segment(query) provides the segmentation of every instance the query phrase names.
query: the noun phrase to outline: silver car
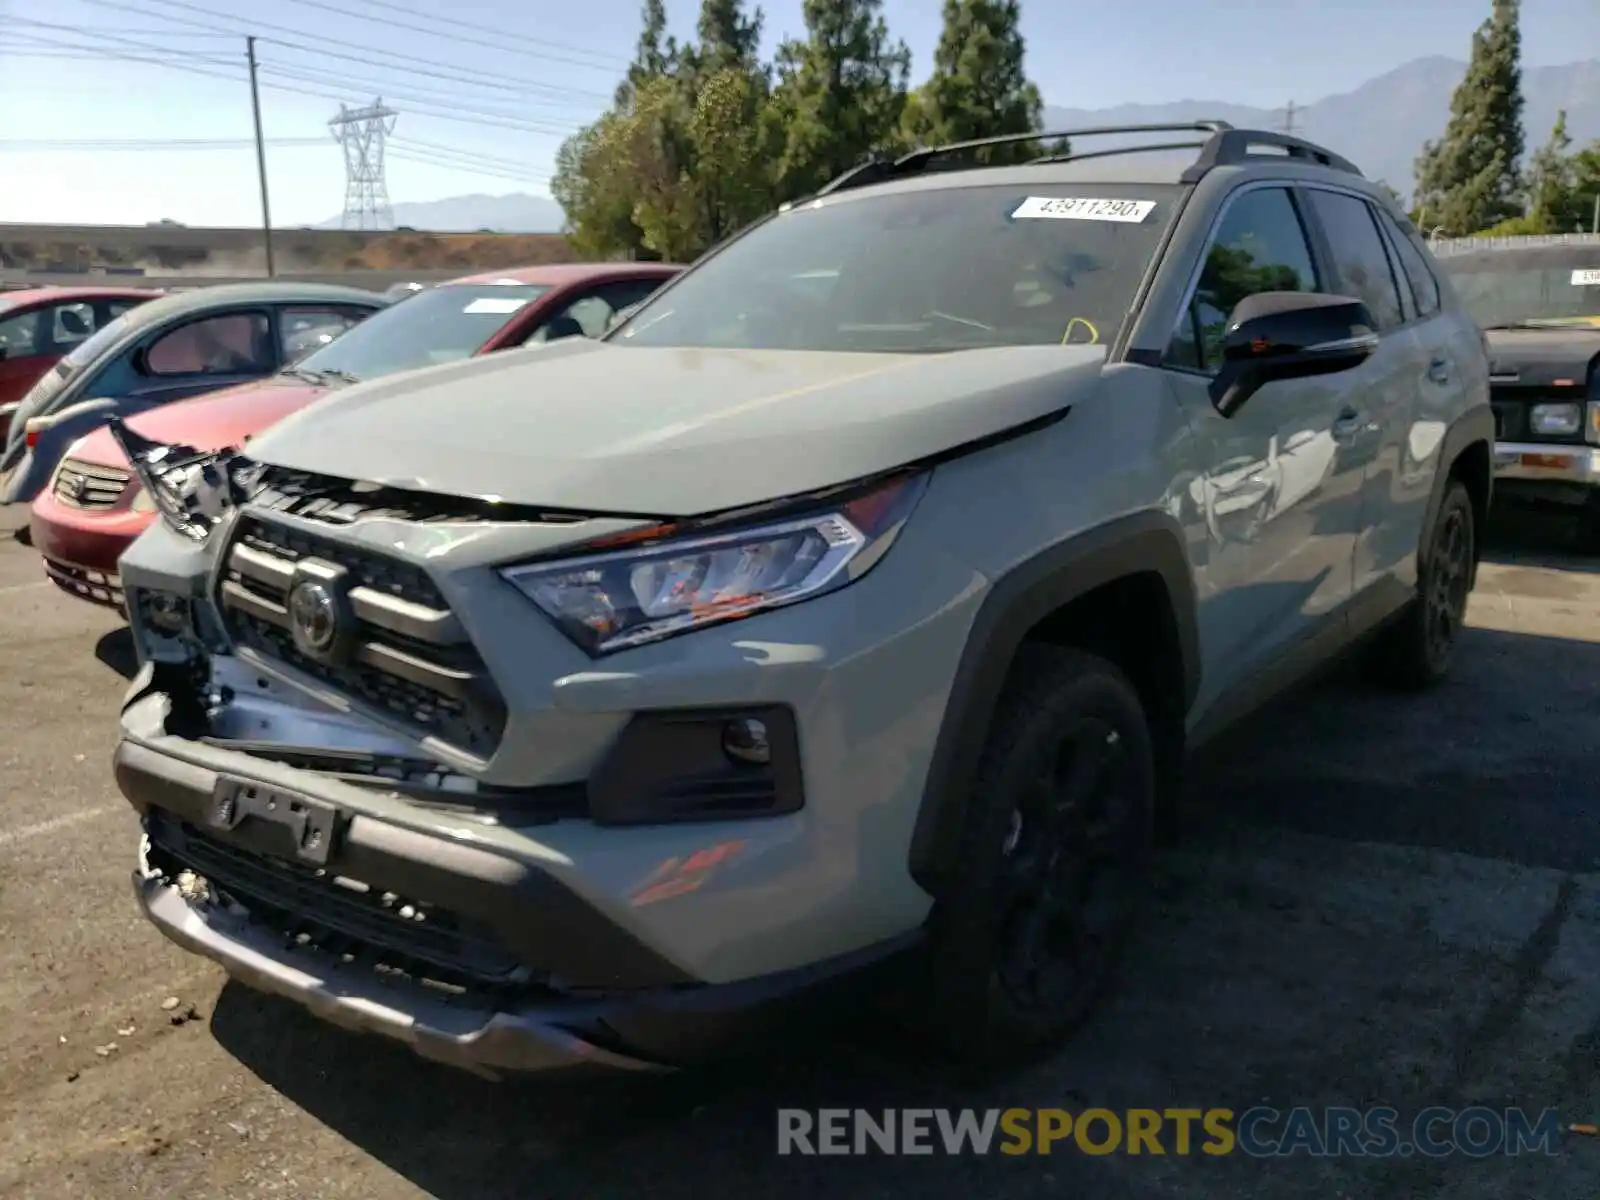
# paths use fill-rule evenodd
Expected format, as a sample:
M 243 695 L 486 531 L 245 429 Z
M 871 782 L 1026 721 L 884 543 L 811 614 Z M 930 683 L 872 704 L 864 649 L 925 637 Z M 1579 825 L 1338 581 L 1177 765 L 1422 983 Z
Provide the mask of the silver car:
M 134 885 L 149 920 L 177 943 L 331 1021 L 401 1039 L 423 1055 L 489 1073 L 594 1063 L 648 1071 L 690 1060 L 752 1018 L 810 1009 L 823 986 L 912 987 L 910 1013 L 955 1053 L 988 1062 L 1039 1055 L 1080 1022 L 1107 981 L 1134 916 L 1155 828 L 1171 819 L 1187 753 L 1337 656 L 1360 648 L 1389 683 L 1423 688 L 1451 668 L 1490 497 L 1493 429 L 1482 340 L 1404 216 L 1346 160 L 1298 138 L 1204 122 L 1162 130 L 1166 149 L 1047 156 L 1029 164 L 956 170 L 962 145 L 867 165 L 709 254 L 606 334 L 357 384 L 276 426 L 238 456 L 207 456 L 123 436 L 165 516 L 121 560 L 142 670 L 122 712 L 117 781 L 144 821 Z M 1075 148 L 1107 130 L 1066 130 Z

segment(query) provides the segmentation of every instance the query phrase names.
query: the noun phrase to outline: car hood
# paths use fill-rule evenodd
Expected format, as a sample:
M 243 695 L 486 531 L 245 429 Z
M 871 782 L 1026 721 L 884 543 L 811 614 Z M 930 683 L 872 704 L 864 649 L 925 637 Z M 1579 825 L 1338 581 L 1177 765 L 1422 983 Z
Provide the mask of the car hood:
M 1547 387 L 1559 381 L 1573 381 L 1583 385 L 1593 367 L 1600 364 L 1600 329 L 1576 323 L 1565 328 L 1502 330 L 1490 330 L 1486 333 L 1492 374 L 1498 382 L 1529 386 Z
M 308 383 L 269 380 L 243 385 L 168 404 L 128 420 L 127 425 L 136 432 L 155 441 L 184 444 L 207 451 L 242 445 L 280 420 L 306 407 L 329 389 Z M 108 429 L 100 427 L 77 444 L 72 457 L 95 464 L 122 465 L 126 459 Z
M 296 470 L 413 490 L 604 514 L 687 516 L 723 510 L 842 483 L 937 454 L 1041 418 L 1068 405 L 1098 378 L 1104 346 L 1025 346 L 930 354 L 881 354 L 628 347 L 575 339 L 534 350 L 475 358 L 353 386 L 279 425 L 251 445 L 250 457 Z

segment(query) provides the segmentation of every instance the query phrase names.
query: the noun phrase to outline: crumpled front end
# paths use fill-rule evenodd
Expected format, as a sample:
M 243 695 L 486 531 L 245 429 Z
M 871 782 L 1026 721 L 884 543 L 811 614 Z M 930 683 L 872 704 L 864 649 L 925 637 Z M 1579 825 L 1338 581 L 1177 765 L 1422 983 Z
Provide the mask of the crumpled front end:
M 121 559 L 123 586 L 141 668 L 123 709 L 118 785 L 142 816 L 145 832 L 134 886 L 150 919 L 177 943 L 220 962 L 251 986 L 292 996 L 329 1021 L 399 1037 L 427 1056 L 490 1073 L 585 1062 L 655 1069 L 722 1043 L 729 1031 L 761 1026 L 811 985 L 889 956 L 916 939 L 930 902 L 902 866 L 941 709 L 928 673 L 953 670 L 958 640 L 939 635 L 971 613 L 941 602 L 937 578 L 927 595 L 927 622 L 906 621 L 904 585 L 881 595 L 863 586 L 685 638 L 641 645 L 597 662 L 503 576 L 504 563 L 610 538 L 626 542 L 637 521 L 521 513 L 513 521 L 413 493 L 405 499 L 266 470 L 246 502 L 223 511 L 197 536 L 161 521 Z M 881 730 L 892 754 L 837 743 L 838 730 Z M 970 581 L 954 566 L 944 595 L 956 594 Z M 952 662 L 942 667 L 929 646 L 949 643 Z M 861 871 L 858 857 L 893 864 L 884 872 Z M 759 730 L 760 754 L 736 737 Z

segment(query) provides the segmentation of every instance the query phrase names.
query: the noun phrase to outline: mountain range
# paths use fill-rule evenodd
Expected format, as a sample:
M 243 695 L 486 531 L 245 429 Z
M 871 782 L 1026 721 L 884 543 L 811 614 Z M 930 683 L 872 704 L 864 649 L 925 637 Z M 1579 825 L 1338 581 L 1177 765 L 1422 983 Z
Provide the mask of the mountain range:
M 1449 117 L 1451 95 L 1466 71 L 1465 62 L 1439 56 L 1413 60 L 1350 91 L 1293 108 L 1293 131 L 1352 160 L 1369 178 L 1383 179 L 1408 198 L 1414 186 L 1414 163 L 1425 142 L 1442 135 Z M 1530 152 L 1545 143 L 1560 111 L 1566 109 L 1569 134 L 1576 148 L 1600 137 L 1600 63 L 1600 59 L 1557 66 L 1524 69 L 1523 73 L 1525 141 Z M 1132 104 L 1097 110 L 1046 107 L 1045 124 L 1051 128 L 1157 123 L 1213 118 L 1241 127 L 1284 129 L 1286 109 L 1260 109 L 1214 100 L 1185 100 L 1153 105 Z
M 1345 93 L 1326 97 L 1293 109 L 1293 131 L 1353 160 L 1369 178 L 1382 179 L 1408 197 L 1414 185 L 1414 162 L 1425 141 L 1441 135 L 1448 119 L 1451 95 L 1465 73 L 1465 62 L 1436 55 L 1408 62 Z M 564 223 L 560 207 L 550 198 L 522 192 L 503 195 L 465 195 L 427 202 L 394 204 L 396 224 L 414 229 L 444 232 L 558 232 Z M 1545 142 L 1560 110 L 1565 109 L 1575 147 L 1600 138 L 1600 59 L 1555 66 L 1523 70 L 1524 126 L 1529 151 Z M 1043 123 L 1052 128 L 1179 122 L 1210 118 L 1225 120 L 1239 127 L 1283 129 L 1286 111 L 1255 108 L 1220 100 L 1198 99 L 1156 104 L 1128 104 L 1102 110 L 1046 106 Z M 338 228 L 337 217 L 319 227 Z
M 401 202 L 392 205 L 397 227 L 434 232 L 556 233 L 562 229 L 565 214 L 552 198 L 521 192 L 501 195 L 472 194 L 421 202 Z M 334 217 L 315 226 L 320 229 L 339 229 L 341 217 Z

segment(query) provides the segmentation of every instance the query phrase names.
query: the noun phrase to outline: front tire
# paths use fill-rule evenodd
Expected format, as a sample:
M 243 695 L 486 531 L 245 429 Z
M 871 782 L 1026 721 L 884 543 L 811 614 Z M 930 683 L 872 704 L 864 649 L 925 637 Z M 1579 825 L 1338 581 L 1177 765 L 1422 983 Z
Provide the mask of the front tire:
M 1108 661 L 1074 649 L 1025 644 L 997 712 L 973 783 L 957 881 L 936 906 L 931 923 L 932 981 L 923 998 L 925 1023 L 948 1052 L 975 1067 L 1000 1067 L 1030 1061 L 1079 1026 L 1110 981 L 1140 904 L 1151 851 L 1156 778 L 1151 733 L 1139 695 L 1122 671 Z
M 1394 626 L 1374 645 L 1371 663 L 1378 681 L 1407 690 L 1419 690 L 1438 684 L 1449 672 L 1464 623 L 1476 559 L 1477 530 L 1470 495 L 1460 480 L 1450 479 L 1429 535 L 1428 549 L 1419 568 L 1418 595 Z

